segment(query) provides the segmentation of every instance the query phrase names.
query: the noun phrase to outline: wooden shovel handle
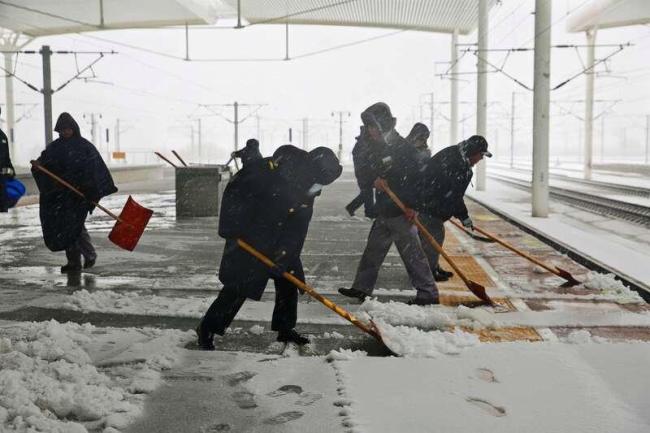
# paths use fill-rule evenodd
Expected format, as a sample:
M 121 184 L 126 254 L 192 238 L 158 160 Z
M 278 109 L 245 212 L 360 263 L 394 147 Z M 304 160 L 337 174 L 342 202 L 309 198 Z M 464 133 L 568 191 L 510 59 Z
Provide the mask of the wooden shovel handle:
M 154 152 L 157 156 L 165 161 L 173 167 L 176 168 L 178 168 L 178 166 L 176 165 L 160 153 L 156 151 L 157 152 Z
M 89 199 L 79 190 L 63 179 L 57 175 L 53 173 L 40 164 L 38 161 L 33 160 L 29 162 L 33 165 L 32 166 L 46 174 L 56 181 L 69 189 L 74 192 L 88 202 L 97 207 L 103 211 L 118 222 L 123 223 L 124 221 L 119 217 L 109 210 L 98 203 L 93 201 Z
M 176 157 L 183 165 L 183 166 L 187 167 L 188 166 L 185 162 L 175 150 L 172 150 L 172 152 Z
M 352 314 L 318 293 L 317 291 L 288 272 L 283 272 L 283 277 L 293 284 L 301 289 L 320 302 L 328 308 L 347 320 L 360 329 L 381 341 L 381 337 L 374 326 L 371 327 L 360 321 Z M 267 267 L 272 268 L 276 266 L 274 262 L 250 245 L 241 239 L 237 239 L 238 246 L 265 264 Z
M 519 249 L 481 228 L 474 225 L 474 230 L 493 240 L 497 243 L 523 257 L 535 264 L 552 273 L 569 281 L 576 281 L 571 274 L 566 271 L 558 269 L 560 268 L 550 266 L 540 260 L 525 252 Z
M 494 305 L 494 303 L 491 298 L 487 295 L 485 287 L 478 283 L 469 279 L 442 248 L 435 239 L 421 222 L 417 216 L 415 216 L 414 221 L 419 231 L 426 237 L 429 242 L 438 253 L 443 256 L 457 274 L 463 281 L 469 290 L 480 299 Z M 375 185 L 384 191 L 395 203 L 405 214 L 407 209 L 403 202 L 395 195 L 386 182 L 382 179 L 380 182 L 376 181 Z
M 431 234 L 421 222 L 416 215 L 414 222 L 418 228 L 418 229 L 427 239 L 436 251 L 445 258 L 445 259 L 467 286 L 469 284 L 469 280 L 460 269 L 442 248 Z M 384 191 L 395 203 L 403 212 L 406 212 L 406 207 L 399 197 L 392 191 L 388 185 L 384 183 L 381 187 Z

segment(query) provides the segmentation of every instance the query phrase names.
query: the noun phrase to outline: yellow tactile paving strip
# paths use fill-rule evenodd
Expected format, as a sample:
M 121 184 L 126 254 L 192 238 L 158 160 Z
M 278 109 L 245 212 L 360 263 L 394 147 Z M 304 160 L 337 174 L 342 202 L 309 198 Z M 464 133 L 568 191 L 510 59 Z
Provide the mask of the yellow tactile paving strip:
M 468 294 L 458 295 L 440 294 L 440 303 L 443 305 L 455 307 L 462 305 L 468 307 L 477 307 L 485 304 L 485 302 L 468 292 Z M 501 307 L 505 311 L 516 311 L 516 309 L 508 299 L 504 298 L 498 298 L 492 297 L 493 302 Z
M 456 255 L 450 257 L 454 262 L 463 272 L 467 278 L 487 288 L 497 287 L 494 282 L 476 260 L 473 256 L 467 255 Z M 438 285 L 441 289 L 456 290 L 468 290 L 461 278 L 455 273 L 451 279 L 445 282 L 438 283 Z M 451 267 L 444 258 L 441 258 L 443 268 L 452 271 Z
M 507 328 L 473 330 L 469 329 L 464 329 L 465 331 L 476 334 L 482 342 L 501 342 L 524 341 L 530 341 L 532 342 L 544 340 L 534 328 L 518 327 L 506 327 Z

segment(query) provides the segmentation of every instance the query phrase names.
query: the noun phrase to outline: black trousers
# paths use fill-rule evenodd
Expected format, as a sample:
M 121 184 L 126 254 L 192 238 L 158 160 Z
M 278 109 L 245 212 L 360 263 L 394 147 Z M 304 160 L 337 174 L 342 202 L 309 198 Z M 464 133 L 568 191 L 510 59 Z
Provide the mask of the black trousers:
M 228 327 L 232 322 L 247 298 L 236 285 L 226 285 L 222 289 L 215 301 L 211 304 L 204 317 L 202 323 L 209 331 L 219 335 L 223 335 Z M 279 279 L 274 279 L 275 291 L 275 304 L 272 318 L 271 329 L 275 331 L 281 331 L 293 329 L 296 325 L 297 319 L 298 292 L 295 286 L 283 278 Z
M 65 250 L 68 263 L 75 264 L 80 264 L 82 255 L 86 261 L 96 259 L 97 255 L 93 246 L 89 235 L 84 225 L 78 239 Z

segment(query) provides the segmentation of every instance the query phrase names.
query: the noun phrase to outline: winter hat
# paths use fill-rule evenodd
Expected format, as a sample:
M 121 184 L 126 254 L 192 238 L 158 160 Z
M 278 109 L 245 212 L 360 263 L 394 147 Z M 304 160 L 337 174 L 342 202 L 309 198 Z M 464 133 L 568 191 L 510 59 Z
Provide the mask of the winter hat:
M 430 137 L 430 132 L 427 126 L 423 124 L 418 122 L 419 123 L 415 123 L 410 132 L 406 138 L 408 142 L 413 142 L 418 139 L 422 139 L 426 140 Z
M 55 131 L 60 133 L 64 129 L 68 128 L 73 130 L 75 133 L 75 135 L 80 135 L 80 129 L 77 123 L 71 115 L 66 112 L 60 114 L 57 120 L 54 130 Z
M 464 154 L 468 156 L 468 157 L 477 153 L 480 153 L 484 156 L 488 157 L 492 157 L 492 153 L 488 151 L 488 144 L 486 140 L 483 136 L 478 135 L 474 135 L 462 142 L 462 146 Z
M 273 155 L 273 161 L 277 164 L 279 173 L 288 181 L 288 183 L 299 190 L 305 190 L 316 182 L 310 159 L 309 153 L 292 145 L 284 145 L 277 148 Z
M 316 183 L 323 185 L 328 185 L 335 181 L 342 173 L 342 167 L 333 151 L 329 148 L 321 146 L 316 148 L 309 152 L 309 157 L 311 162 L 312 168 Z
M 383 134 L 391 130 L 395 127 L 396 120 L 392 115 L 390 108 L 386 103 L 378 102 L 369 107 L 361 113 L 361 118 L 364 125 L 378 127 Z

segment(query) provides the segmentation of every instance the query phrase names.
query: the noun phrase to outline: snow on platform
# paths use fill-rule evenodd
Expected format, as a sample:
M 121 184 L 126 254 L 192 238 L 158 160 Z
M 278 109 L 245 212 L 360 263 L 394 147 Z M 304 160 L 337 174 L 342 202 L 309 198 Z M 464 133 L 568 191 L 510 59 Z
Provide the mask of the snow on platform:
M 645 373 L 650 355 L 650 308 L 634 293 L 609 276 L 593 273 L 477 204 L 468 203 L 475 223 L 542 260 L 568 270 L 584 284 L 563 288 L 563 281 L 495 244 L 477 242 L 450 225 L 445 248 L 472 280 L 484 285 L 497 306 L 485 306 L 466 289 L 458 276 L 440 285 L 442 306 L 408 306 L 404 302 L 415 294 L 397 252 L 391 249 L 382 268 L 374 299 L 359 305 L 338 294 L 337 288 L 350 285 L 364 246 L 371 221 L 346 215 L 342 206 L 357 193 L 355 184 L 346 178 L 326 189 L 318 201 L 302 257 L 309 284 L 362 319 L 375 318 L 391 347 L 404 357 L 380 357 L 375 342 L 306 295 L 300 296 L 298 328 L 312 335 L 314 343 L 302 351 L 276 344 L 270 324 L 274 295 L 272 283 L 260 302 L 248 301 L 228 334 L 216 340 L 217 353 L 195 351 L 191 329 L 221 288 L 216 275 L 224 242 L 216 236 L 216 218 L 175 221 L 173 192 L 135 195 L 135 199 L 156 212 L 134 253 L 118 250 L 106 238 L 111 222 L 95 212 L 88 226 L 100 254 L 96 267 L 75 277 L 58 274 L 64 255 L 51 253 L 42 245 L 36 205 L 13 210 L 1 223 L 0 319 L 11 320 L 0 327 L 0 361 L 15 370 L 9 359 L 28 356 L 35 376 L 55 371 L 48 365 L 70 354 L 87 354 L 75 369 L 97 370 L 114 401 L 91 419 L 81 418 L 82 404 L 77 412 L 51 411 L 28 382 L 20 382 L 33 402 L 34 431 L 57 431 L 44 422 L 70 426 L 75 422 L 92 432 L 200 431 L 297 432 L 339 432 L 519 431 L 541 432 L 648 431 L 650 422 L 643 408 L 650 395 Z M 604 234 L 612 224 L 581 212 L 583 224 L 603 224 L 599 231 L 582 234 L 611 255 L 626 254 L 626 262 L 644 255 L 644 249 L 618 250 L 631 239 L 609 244 Z M 138 370 L 164 349 L 172 352 L 169 363 L 144 375 L 153 381 L 135 394 L 127 388 L 135 373 L 118 376 L 125 367 Z M 59 357 L 45 360 L 32 349 L 47 327 L 57 330 L 75 345 L 59 344 Z M 1 429 L 26 424 L 0 390 Z M 520 190 L 495 195 L 499 204 L 517 210 Z M 134 404 L 127 415 L 110 418 L 118 401 Z M 48 376 L 54 390 L 68 385 L 63 376 Z M 103 203 L 118 210 L 126 197 L 117 195 Z M 53 317 L 90 325 L 60 324 L 49 320 Z M 564 224 L 560 238 L 575 237 Z M 565 224 L 564 214 L 550 221 Z M 84 375 L 79 386 L 90 386 Z

